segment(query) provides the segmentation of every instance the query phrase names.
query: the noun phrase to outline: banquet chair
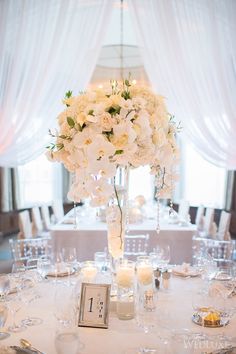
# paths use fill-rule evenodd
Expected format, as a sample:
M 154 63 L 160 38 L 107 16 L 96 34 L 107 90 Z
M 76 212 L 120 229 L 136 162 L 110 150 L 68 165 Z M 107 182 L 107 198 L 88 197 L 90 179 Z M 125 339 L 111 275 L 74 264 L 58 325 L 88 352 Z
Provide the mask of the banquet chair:
M 50 220 L 50 216 L 49 209 L 48 205 L 44 204 L 41 207 L 41 211 L 42 219 L 44 230 L 49 230 L 50 228 L 51 223 Z
M 126 258 L 133 259 L 137 257 L 138 256 L 143 256 L 147 255 L 148 248 L 149 234 L 139 234 L 135 235 L 125 235 L 124 244 L 124 257 Z
M 193 237 L 193 263 L 196 264 L 198 259 L 204 255 L 209 255 L 212 259 L 212 260 L 216 262 L 217 266 L 221 266 L 226 265 L 231 262 L 232 262 L 234 253 L 235 252 L 236 242 L 235 240 L 228 241 L 222 240 L 210 239 L 198 237 Z
M 214 220 L 214 209 L 212 208 L 206 208 L 205 216 L 204 221 L 204 232 L 205 236 L 212 236 L 211 234 L 211 230 Z
M 189 221 L 189 210 L 190 208 L 189 201 L 183 200 L 181 200 L 179 204 L 178 211 L 179 219 L 185 221 Z
M 205 207 L 203 205 L 199 205 L 199 208 L 198 206 L 195 220 L 195 223 L 197 227 L 198 228 L 199 228 L 202 220 L 203 220 Z
M 32 224 L 30 219 L 30 215 L 28 210 L 24 210 L 24 211 L 19 212 L 18 216 L 19 222 L 19 229 L 18 238 L 20 239 L 27 238 L 32 238 L 33 236 Z
M 36 206 L 32 208 L 32 219 L 33 233 L 35 237 L 45 237 L 49 236 L 49 232 L 48 231 L 44 231 L 43 223 L 42 220 L 39 207 Z
M 53 214 L 55 218 L 55 221 L 58 222 L 64 217 L 64 211 L 63 204 L 62 200 L 56 199 L 58 200 L 54 200 L 52 206 Z
M 218 239 L 223 240 L 230 240 L 231 238 L 229 232 L 230 222 L 231 218 L 231 214 L 225 211 L 222 211 L 220 217 L 219 225 L 217 234 L 218 238 Z
M 49 255 L 51 252 L 51 239 L 49 238 L 32 238 L 28 239 L 19 239 L 17 240 L 13 239 L 9 239 L 9 243 L 12 256 L 14 262 L 18 261 L 22 261 L 26 264 L 27 260 L 30 258 L 38 259 L 42 256 L 45 255 Z

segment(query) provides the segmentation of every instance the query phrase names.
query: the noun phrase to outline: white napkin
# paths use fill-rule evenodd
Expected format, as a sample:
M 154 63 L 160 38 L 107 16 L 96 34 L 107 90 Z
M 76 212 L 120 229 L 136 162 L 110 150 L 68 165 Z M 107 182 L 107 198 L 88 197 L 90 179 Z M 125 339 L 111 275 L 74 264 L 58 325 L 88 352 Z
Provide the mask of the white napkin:
M 199 272 L 193 267 L 190 264 L 186 263 L 182 263 L 184 264 L 175 267 L 172 271 L 173 274 L 184 277 L 194 277 L 199 275 Z

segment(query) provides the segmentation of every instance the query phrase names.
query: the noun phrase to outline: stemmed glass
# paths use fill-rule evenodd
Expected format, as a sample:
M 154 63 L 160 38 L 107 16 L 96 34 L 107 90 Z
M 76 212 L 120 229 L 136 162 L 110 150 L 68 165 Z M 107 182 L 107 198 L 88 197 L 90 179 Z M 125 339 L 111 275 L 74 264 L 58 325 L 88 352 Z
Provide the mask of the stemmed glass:
M 8 294 L 10 290 L 10 284 L 9 277 L 5 274 L 0 274 L 0 301 L 5 301 L 5 299 Z
M 51 258 L 47 256 L 42 256 L 39 260 L 38 258 L 37 266 L 37 270 L 40 275 L 42 280 L 44 280 L 48 277 L 47 276 L 51 269 L 52 265 Z
M 77 271 L 79 266 L 78 265 L 77 257 L 76 248 L 72 247 L 64 247 L 62 250 L 62 259 L 65 265 L 66 272 L 68 272 L 69 280 L 67 283 L 70 287 L 70 285 L 75 285 L 75 282 L 72 282 L 71 277 L 75 271 Z
M 22 305 L 22 298 L 20 295 L 21 291 L 24 286 L 24 281 L 23 277 L 16 273 L 18 275 L 12 274 L 10 278 L 10 283 L 13 283 L 13 286 L 10 287 L 16 292 L 12 294 L 7 298 L 7 304 L 8 308 L 12 315 L 13 319 L 13 324 L 8 328 L 10 332 L 12 332 L 16 333 L 24 331 L 27 327 L 21 324 L 16 324 L 15 317 L 16 317 L 16 313 L 21 309 Z
M 24 289 L 22 296 L 23 303 L 26 305 L 27 309 L 32 302 L 39 298 L 39 296 L 36 292 L 34 288 L 29 288 L 25 290 Z M 43 320 L 40 318 L 36 317 L 32 317 L 28 316 L 27 318 L 22 320 L 21 322 L 23 325 L 30 326 L 34 326 L 42 324 Z
M 150 300 L 150 295 L 148 295 L 148 291 L 144 293 L 139 293 L 136 300 L 136 322 L 139 328 L 140 328 L 144 331 L 145 335 L 147 335 L 155 330 L 156 324 L 157 315 L 156 304 L 156 293 L 151 293 L 151 298 Z M 151 345 L 150 344 L 150 340 L 146 337 L 146 341 L 148 339 L 148 344 L 141 345 L 137 348 L 129 349 L 130 354 L 131 350 L 136 350 L 133 352 L 138 353 L 157 353 L 157 348 L 156 348 Z M 148 303 L 152 302 L 152 306 L 147 306 L 147 302 Z
M 170 249 L 169 245 L 164 245 L 159 248 L 160 262 L 160 264 L 162 268 L 166 268 L 168 265 L 170 261 Z
M 226 328 L 225 327 L 229 322 L 236 312 L 236 304 L 235 300 L 231 294 L 234 288 L 234 283 L 230 282 L 225 282 L 222 285 L 217 287 L 218 291 L 215 295 L 215 301 L 217 309 L 220 314 L 221 319 L 224 330 Z M 220 335 L 220 339 L 223 341 L 230 341 L 228 340 L 232 339 L 225 335 L 225 331 Z

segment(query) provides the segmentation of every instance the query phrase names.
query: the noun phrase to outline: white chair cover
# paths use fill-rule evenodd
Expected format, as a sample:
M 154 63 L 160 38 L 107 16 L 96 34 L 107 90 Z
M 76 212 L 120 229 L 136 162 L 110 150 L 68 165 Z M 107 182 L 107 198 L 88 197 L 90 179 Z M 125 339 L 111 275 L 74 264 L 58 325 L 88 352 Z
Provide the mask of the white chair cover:
M 218 238 L 221 240 L 228 240 L 230 238 L 229 231 L 231 216 L 231 214 L 225 211 L 222 211 L 221 213 L 219 225 L 218 232 Z
M 206 234 L 206 235 L 210 235 L 211 233 L 212 225 L 214 221 L 214 209 L 212 208 L 206 208 L 206 210 L 204 222 L 204 230 Z
M 205 207 L 202 205 L 200 205 L 197 210 L 195 221 L 196 226 L 197 224 L 197 228 L 200 226 L 201 222 L 202 218 L 203 219 Z
M 188 221 L 189 212 L 190 204 L 189 206 L 189 201 L 183 200 L 181 200 L 179 204 L 178 212 L 180 220 Z
M 32 224 L 30 220 L 30 215 L 28 210 L 26 210 L 19 213 L 19 229 L 20 231 L 18 235 L 18 238 L 31 238 L 33 237 Z
M 60 221 L 64 216 L 64 211 L 63 204 L 62 200 L 54 200 L 53 203 L 52 207 L 54 216 L 55 216 L 56 222 Z

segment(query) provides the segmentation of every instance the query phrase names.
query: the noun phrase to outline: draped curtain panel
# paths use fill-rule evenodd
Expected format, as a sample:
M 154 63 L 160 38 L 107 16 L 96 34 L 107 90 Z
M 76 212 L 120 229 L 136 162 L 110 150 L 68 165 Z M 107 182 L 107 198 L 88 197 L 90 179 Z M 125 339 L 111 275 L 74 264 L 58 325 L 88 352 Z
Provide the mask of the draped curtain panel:
M 113 4 L 111 0 L 49 0 L 1 0 L 0 5 L 0 131 L 0 166 L 13 167 L 31 161 L 42 153 L 49 139 L 48 129 L 56 126 L 56 117 L 63 108 L 61 101 L 66 91 L 70 89 L 76 94 L 85 89 L 90 79 L 98 57 L 103 37 Z
M 236 42 L 235 38 L 236 30 L 236 0 L 129 0 L 129 4 L 148 77 L 156 91 L 167 97 L 168 107 L 182 123 L 183 133 L 205 159 L 219 167 L 235 170 L 236 166 Z
M 19 187 L 18 172 L 16 168 L 1 168 L 0 166 L 0 212 L 8 212 L 13 210 L 17 210 L 19 207 Z

